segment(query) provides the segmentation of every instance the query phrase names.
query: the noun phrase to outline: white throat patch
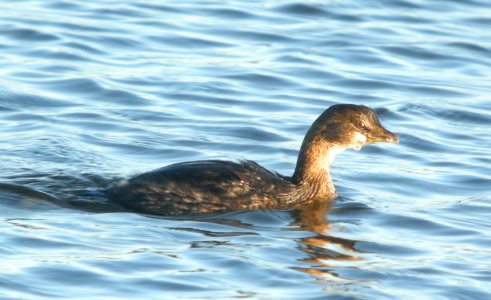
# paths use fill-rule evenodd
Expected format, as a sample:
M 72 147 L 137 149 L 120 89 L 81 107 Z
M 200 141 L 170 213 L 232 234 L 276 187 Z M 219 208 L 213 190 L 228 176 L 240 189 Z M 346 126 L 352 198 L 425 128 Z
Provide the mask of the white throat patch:
M 361 133 L 360 132 L 356 132 L 355 135 L 356 144 L 351 147 L 352 148 L 356 151 L 359 151 L 365 143 L 367 141 L 367 137 Z
M 356 137 L 357 141 L 361 143 L 365 143 L 367 140 L 367 139 L 365 135 L 360 133 L 361 132 L 356 132 L 355 135 L 355 139 Z

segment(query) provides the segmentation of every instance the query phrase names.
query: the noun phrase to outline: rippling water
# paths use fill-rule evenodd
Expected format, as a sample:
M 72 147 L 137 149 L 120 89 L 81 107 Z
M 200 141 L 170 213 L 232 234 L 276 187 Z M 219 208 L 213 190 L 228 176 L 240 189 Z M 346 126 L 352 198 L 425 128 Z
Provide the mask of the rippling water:
M 2 170 L 0 177 L 0 297 L 26 299 L 204 298 L 379 299 L 491 299 L 491 156 L 491 5 L 488 0 L 244 1 L 30 1 L 0 1 L 0 155 Z M 283 174 L 292 174 L 301 140 L 310 123 L 329 105 L 345 102 L 366 104 L 376 109 L 385 125 L 400 136 L 401 144 L 368 146 L 359 152 L 346 151 L 336 159 L 332 171 L 340 197 L 333 203 L 303 211 L 244 212 L 196 218 L 160 218 L 118 211 L 96 192 L 113 180 L 179 161 L 219 158 L 224 159 L 249 158 Z

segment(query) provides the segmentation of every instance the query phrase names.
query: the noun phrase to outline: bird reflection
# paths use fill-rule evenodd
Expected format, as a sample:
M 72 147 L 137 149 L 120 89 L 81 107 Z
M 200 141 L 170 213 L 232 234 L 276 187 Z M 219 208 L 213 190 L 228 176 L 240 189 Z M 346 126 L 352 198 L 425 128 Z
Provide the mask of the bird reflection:
M 351 261 L 362 260 L 357 254 L 363 253 L 355 248 L 357 241 L 331 236 L 330 234 L 333 230 L 326 215 L 331 209 L 332 201 L 316 201 L 297 209 L 293 213 L 294 221 L 292 225 L 298 226 L 303 230 L 308 230 L 316 235 L 300 239 L 299 251 L 300 250 L 308 254 L 308 258 L 302 259 L 301 261 L 310 265 L 310 267 L 302 268 L 295 268 L 298 270 L 308 274 L 315 275 L 318 280 L 331 280 L 333 277 L 339 280 L 339 276 L 328 269 L 338 265 L 333 261 Z

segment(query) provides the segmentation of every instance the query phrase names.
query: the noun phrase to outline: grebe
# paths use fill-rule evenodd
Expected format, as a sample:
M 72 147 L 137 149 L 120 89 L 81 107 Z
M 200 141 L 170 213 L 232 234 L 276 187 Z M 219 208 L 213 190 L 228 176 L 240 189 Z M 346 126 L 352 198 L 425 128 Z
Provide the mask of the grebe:
M 382 126 L 373 110 L 363 105 L 337 104 L 328 108 L 312 124 L 303 141 L 293 176 L 289 177 L 270 171 L 251 161 L 236 162 L 215 160 L 184 162 L 171 165 L 121 181 L 106 191 L 109 199 L 129 209 L 144 213 L 162 215 L 207 214 L 240 210 L 277 209 L 288 209 L 316 200 L 333 200 L 337 195 L 329 171 L 329 166 L 337 154 L 348 148 L 358 150 L 369 143 L 378 142 L 396 143 L 399 141 L 396 135 Z

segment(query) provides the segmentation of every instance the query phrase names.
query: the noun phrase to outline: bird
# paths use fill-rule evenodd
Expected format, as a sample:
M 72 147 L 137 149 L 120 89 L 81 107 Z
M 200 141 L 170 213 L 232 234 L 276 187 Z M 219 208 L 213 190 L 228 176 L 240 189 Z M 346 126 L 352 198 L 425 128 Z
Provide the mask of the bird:
M 399 139 L 395 134 L 382 126 L 375 112 L 367 106 L 352 104 L 337 104 L 329 107 L 315 120 L 306 133 L 298 155 L 295 169 L 292 176 L 285 176 L 269 170 L 250 160 L 233 161 L 215 160 L 203 160 L 177 163 L 138 175 L 132 178 L 118 181 L 105 191 L 110 200 L 132 211 L 151 215 L 172 216 L 202 214 L 217 214 L 233 211 L 256 210 L 279 210 L 295 208 L 316 201 L 330 201 L 336 198 L 336 191 L 330 173 L 329 168 L 336 155 L 349 148 L 359 150 L 364 146 L 375 142 L 398 143 Z

